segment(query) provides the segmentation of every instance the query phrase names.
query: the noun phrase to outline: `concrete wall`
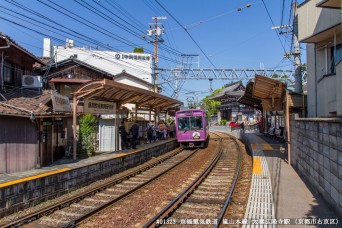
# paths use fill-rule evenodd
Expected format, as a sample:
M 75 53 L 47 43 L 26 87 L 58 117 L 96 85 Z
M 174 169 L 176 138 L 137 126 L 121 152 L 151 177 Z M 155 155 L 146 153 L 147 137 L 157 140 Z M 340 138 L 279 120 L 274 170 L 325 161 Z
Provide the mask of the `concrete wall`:
M 291 132 L 290 138 L 291 148 L 291 163 L 297 170 L 301 174 L 310 182 L 312 186 L 337 212 L 342 217 L 342 119 L 332 118 L 314 118 L 302 119 L 291 116 L 290 126 Z
M 91 164 L 86 166 L 73 169 L 72 170 L 22 183 L 16 184 L 6 187 L 0 188 L 0 218 L 5 216 L 54 198 L 88 185 L 98 180 L 105 178 L 141 164 L 149 160 L 153 157 L 159 156 L 176 148 L 178 143 L 174 140 L 163 144 L 157 145 L 151 148 L 148 148 L 142 151 L 125 156 Z
M 331 9 L 316 7 L 316 4 L 323 0 L 309 0 L 311 1 L 306 1 L 298 7 L 298 16 L 299 36 L 300 41 L 306 38 L 319 33 L 341 22 L 340 9 Z

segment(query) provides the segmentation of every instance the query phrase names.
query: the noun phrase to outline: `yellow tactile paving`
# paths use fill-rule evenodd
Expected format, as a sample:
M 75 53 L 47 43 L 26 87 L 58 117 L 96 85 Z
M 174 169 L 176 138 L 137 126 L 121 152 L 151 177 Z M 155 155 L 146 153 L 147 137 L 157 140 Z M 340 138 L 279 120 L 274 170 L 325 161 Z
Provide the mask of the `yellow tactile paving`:
M 253 159 L 253 169 L 252 173 L 255 174 L 262 174 L 262 169 L 261 158 L 255 157 Z
M 273 150 L 275 149 L 274 146 L 273 148 L 271 144 L 251 144 L 252 151 L 253 150 L 257 149 L 266 150 Z M 278 147 L 279 149 L 279 145 L 277 145 Z M 275 145 L 274 143 L 273 145 Z
M 24 178 L 12 181 L 7 182 L 2 184 L 0 184 L 0 188 L 6 187 L 17 184 L 33 180 L 38 179 L 44 177 L 50 176 L 56 174 L 65 172 L 71 170 L 71 168 L 63 168 L 58 170 L 52 171 L 37 175 Z

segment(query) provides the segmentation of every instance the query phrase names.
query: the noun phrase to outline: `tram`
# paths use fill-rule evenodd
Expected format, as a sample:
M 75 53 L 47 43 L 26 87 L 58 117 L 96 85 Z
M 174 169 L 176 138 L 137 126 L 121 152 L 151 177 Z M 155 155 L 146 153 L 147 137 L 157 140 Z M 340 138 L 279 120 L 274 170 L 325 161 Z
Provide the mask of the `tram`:
M 208 124 L 205 111 L 201 109 L 190 109 L 186 110 L 183 110 L 176 112 L 176 135 L 178 143 L 186 147 L 201 147 L 203 148 L 207 146 L 209 134 L 208 133 Z

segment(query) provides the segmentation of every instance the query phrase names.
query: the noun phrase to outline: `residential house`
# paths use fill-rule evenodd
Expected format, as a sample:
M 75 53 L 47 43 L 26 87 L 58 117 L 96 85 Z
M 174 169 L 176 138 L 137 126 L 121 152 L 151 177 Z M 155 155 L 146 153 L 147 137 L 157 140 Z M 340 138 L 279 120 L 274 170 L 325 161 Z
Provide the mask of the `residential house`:
M 298 38 L 301 43 L 306 43 L 307 69 L 307 73 L 308 117 L 329 117 L 342 116 L 342 83 L 342 33 L 341 0 L 311 0 L 302 2 L 298 7 Z

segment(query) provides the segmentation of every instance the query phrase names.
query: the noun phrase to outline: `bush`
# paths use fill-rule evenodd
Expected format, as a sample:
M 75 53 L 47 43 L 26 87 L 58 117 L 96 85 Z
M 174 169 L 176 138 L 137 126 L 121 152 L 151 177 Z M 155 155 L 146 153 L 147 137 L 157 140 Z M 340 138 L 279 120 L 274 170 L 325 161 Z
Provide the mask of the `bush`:
M 84 153 L 88 155 L 89 156 L 93 156 L 95 153 L 94 145 L 95 145 L 96 122 L 96 118 L 93 115 L 89 114 L 87 114 L 82 116 L 79 120 L 79 137 L 78 141 L 80 142 L 80 146 L 79 148 L 81 153 L 84 154 Z
M 220 121 L 221 125 L 225 126 L 227 122 L 227 120 L 223 119 Z

